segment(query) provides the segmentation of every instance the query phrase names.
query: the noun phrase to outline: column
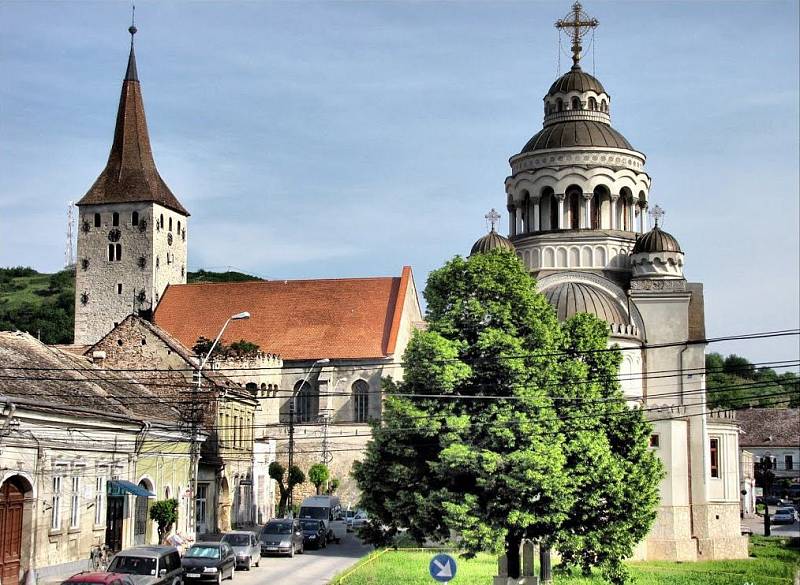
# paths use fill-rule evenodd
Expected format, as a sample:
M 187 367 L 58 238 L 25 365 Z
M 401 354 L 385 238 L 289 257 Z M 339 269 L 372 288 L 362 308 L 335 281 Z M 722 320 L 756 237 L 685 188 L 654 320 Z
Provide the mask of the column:
M 638 228 L 639 234 L 643 233 L 644 221 L 643 223 L 644 212 L 643 208 L 639 203 L 637 200 L 636 207 L 639 211 Z
M 635 209 L 636 207 L 632 200 L 631 200 L 628 207 L 629 219 L 628 223 L 629 231 L 636 232 L 635 225 Z
M 618 227 L 617 206 L 618 194 L 614 195 L 612 193 L 610 201 L 610 212 L 611 218 L 610 225 L 610 229 L 615 230 L 619 229 Z
M 583 224 L 582 228 L 590 229 L 592 228 L 591 217 L 591 208 L 593 193 L 583 193 L 584 205 Z
M 530 230 L 536 232 L 541 231 L 540 204 L 540 198 L 533 199 L 533 222 Z
M 508 227 L 509 236 L 515 235 L 516 220 L 515 217 L 515 209 L 513 205 L 509 204 L 507 208 L 509 220 L 509 229 Z
M 555 195 L 558 201 L 558 229 L 564 229 L 564 203 L 566 195 L 565 193 L 560 193 Z
M 524 212 L 523 208 L 516 208 L 516 234 L 523 234 L 525 230 L 524 227 Z
M 643 227 L 642 229 L 642 233 L 646 233 L 649 227 L 648 224 L 648 208 L 645 202 L 642 206 L 642 212 L 641 210 L 642 218 L 642 223 Z

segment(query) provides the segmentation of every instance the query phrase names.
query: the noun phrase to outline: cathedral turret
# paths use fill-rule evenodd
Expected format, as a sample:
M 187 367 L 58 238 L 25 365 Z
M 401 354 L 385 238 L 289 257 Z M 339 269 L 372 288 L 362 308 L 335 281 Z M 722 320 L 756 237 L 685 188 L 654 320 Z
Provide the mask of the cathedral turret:
M 186 282 L 188 212 L 181 204 L 158 173 L 152 153 L 136 63 L 133 38 L 137 30 L 133 24 L 130 28 L 131 45 L 117 113 L 113 142 L 105 168 L 85 195 L 77 204 L 80 211 L 79 220 L 75 312 L 75 344 L 93 344 L 129 314 L 151 311 L 168 284 Z
M 656 204 L 651 213 L 656 221 L 653 229 L 638 238 L 631 253 L 632 275 L 634 279 L 683 279 L 684 255 L 676 238 L 660 228 L 659 223 L 665 212 Z
M 556 27 L 569 33 L 572 39 L 573 67 L 553 83 L 544 97 L 544 118 L 542 127 L 510 161 L 512 173 L 506 180 L 507 207 L 509 214 L 509 236 L 523 262 L 536 274 L 567 268 L 601 272 L 620 283 L 627 281 L 631 269 L 628 256 L 636 240 L 636 234 L 647 232 L 646 215 L 650 178 L 644 170 L 645 155 L 635 149 L 621 133 L 611 126 L 610 95 L 600 81 L 581 68 L 582 37 L 597 27 L 599 21 L 587 15 L 577 1 L 568 16 L 556 22 Z

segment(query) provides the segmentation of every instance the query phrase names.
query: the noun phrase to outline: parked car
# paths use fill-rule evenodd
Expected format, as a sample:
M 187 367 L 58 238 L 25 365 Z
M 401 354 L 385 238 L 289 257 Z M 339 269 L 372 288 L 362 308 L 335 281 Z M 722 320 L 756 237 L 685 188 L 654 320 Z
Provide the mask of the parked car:
M 770 515 L 770 521 L 774 524 L 794 524 L 797 517 L 797 511 L 792 507 L 779 507 L 776 512 Z
M 261 555 L 274 554 L 282 554 L 293 557 L 296 552 L 304 553 L 304 542 L 302 530 L 297 519 L 276 519 L 268 522 L 263 528 L 260 536 L 261 540 Z
M 95 572 L 81 572 L 63 581 L 61 585 L 135 585 L 133 580 L 129 575 L 121 573 Z
M 232 547 L 224 542 L 198 542 L 189 547 L 183 557 L 182 562 L 185 572 L 184 579 L 186 583 L 201 582 L 211 582 L 219 584 L 226 578 L 233 579 L 236 561 Z
M 348 533 L 352 531 L 352 523 L 353 519 L 356 514 L 356 510 L 347 509 L 344 513 L 346 523 L 346 527 Z
M 232 531 L 223 535 L 221 541 L 230 545 L 234 552 L 236 563 L 236 568 L 244 568 L 249 570 L 253 564 L 257 567 L 260 565 L 261 553 L 260 543 L 257 537 L 253 532 L 247 531 Z
M 327 531 L 324 524 L 321 520 L 305 519 L 300 519 L 300 525 L 303 532 L 304 546 L 311 547 L 317 549 L 327 547 Z
M 175 547 L 165 546 L 138 546 L 121 551 L 114 556 L 108 568 L 109 573 L 128 574 L 136 585 L 181 585 L 183 577 L 183 570 L 179 553 Z
M 776 506 L 785 506 L 791 503 L 777 496 L 767 496 L 765 499 L 767 505 Z
M 362 510 L 359 510 L 354 517 L 352 523 L 352 529 L 355 531 L 361 528 L 366 525 L 369 519 L 367 513 Z
M 304 499 L 299 510 L 299 518 L 304 519 L 313 519 L 322 520 L 325 524 L 327 532 L 327 538 L 329 542 L 334 541 L 339 544 L 342 538 L 346 535 L 347 530 L 344 512 L 341 507 L 340 501 L 337 496 L 312 496 Z

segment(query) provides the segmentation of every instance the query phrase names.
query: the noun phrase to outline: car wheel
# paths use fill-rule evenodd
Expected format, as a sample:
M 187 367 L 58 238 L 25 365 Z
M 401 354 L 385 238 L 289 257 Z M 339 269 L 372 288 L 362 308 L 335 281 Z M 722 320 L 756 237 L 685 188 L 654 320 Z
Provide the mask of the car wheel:
M 295 556 L 295 548 L 294 544 L 292 544 L 290 554 L 289 552 L 289 557 L 291 558 Z
M 222 583 L 223 577 L 222 572 L 217 573 L 217 577 L 216 581 L 217 585 L 221 585 Z

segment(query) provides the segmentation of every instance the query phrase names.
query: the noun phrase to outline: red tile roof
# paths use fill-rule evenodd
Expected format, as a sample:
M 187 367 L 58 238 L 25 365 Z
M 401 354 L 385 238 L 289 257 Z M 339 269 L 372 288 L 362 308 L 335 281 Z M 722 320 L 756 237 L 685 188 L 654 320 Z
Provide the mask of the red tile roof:
M 154 314 L 154 322 L 187 347 L 192 347 L 200 336 L 213 339 L 229 316 L 247 310 L 251 315 L 249 320 L 231 321 L 223 338 L 228 343 L 242 339 L 258 344 L 263 351 L 279 354 L 284 360 L 341 359 L 363 359 L 388 357 L 394 353 L 406 292 L 413 283 L 410 267 L 404 267 L 400 277 L 387 277 L 315 280 L 263 281 L 227 283 L 204 283 L 168 286 Z

